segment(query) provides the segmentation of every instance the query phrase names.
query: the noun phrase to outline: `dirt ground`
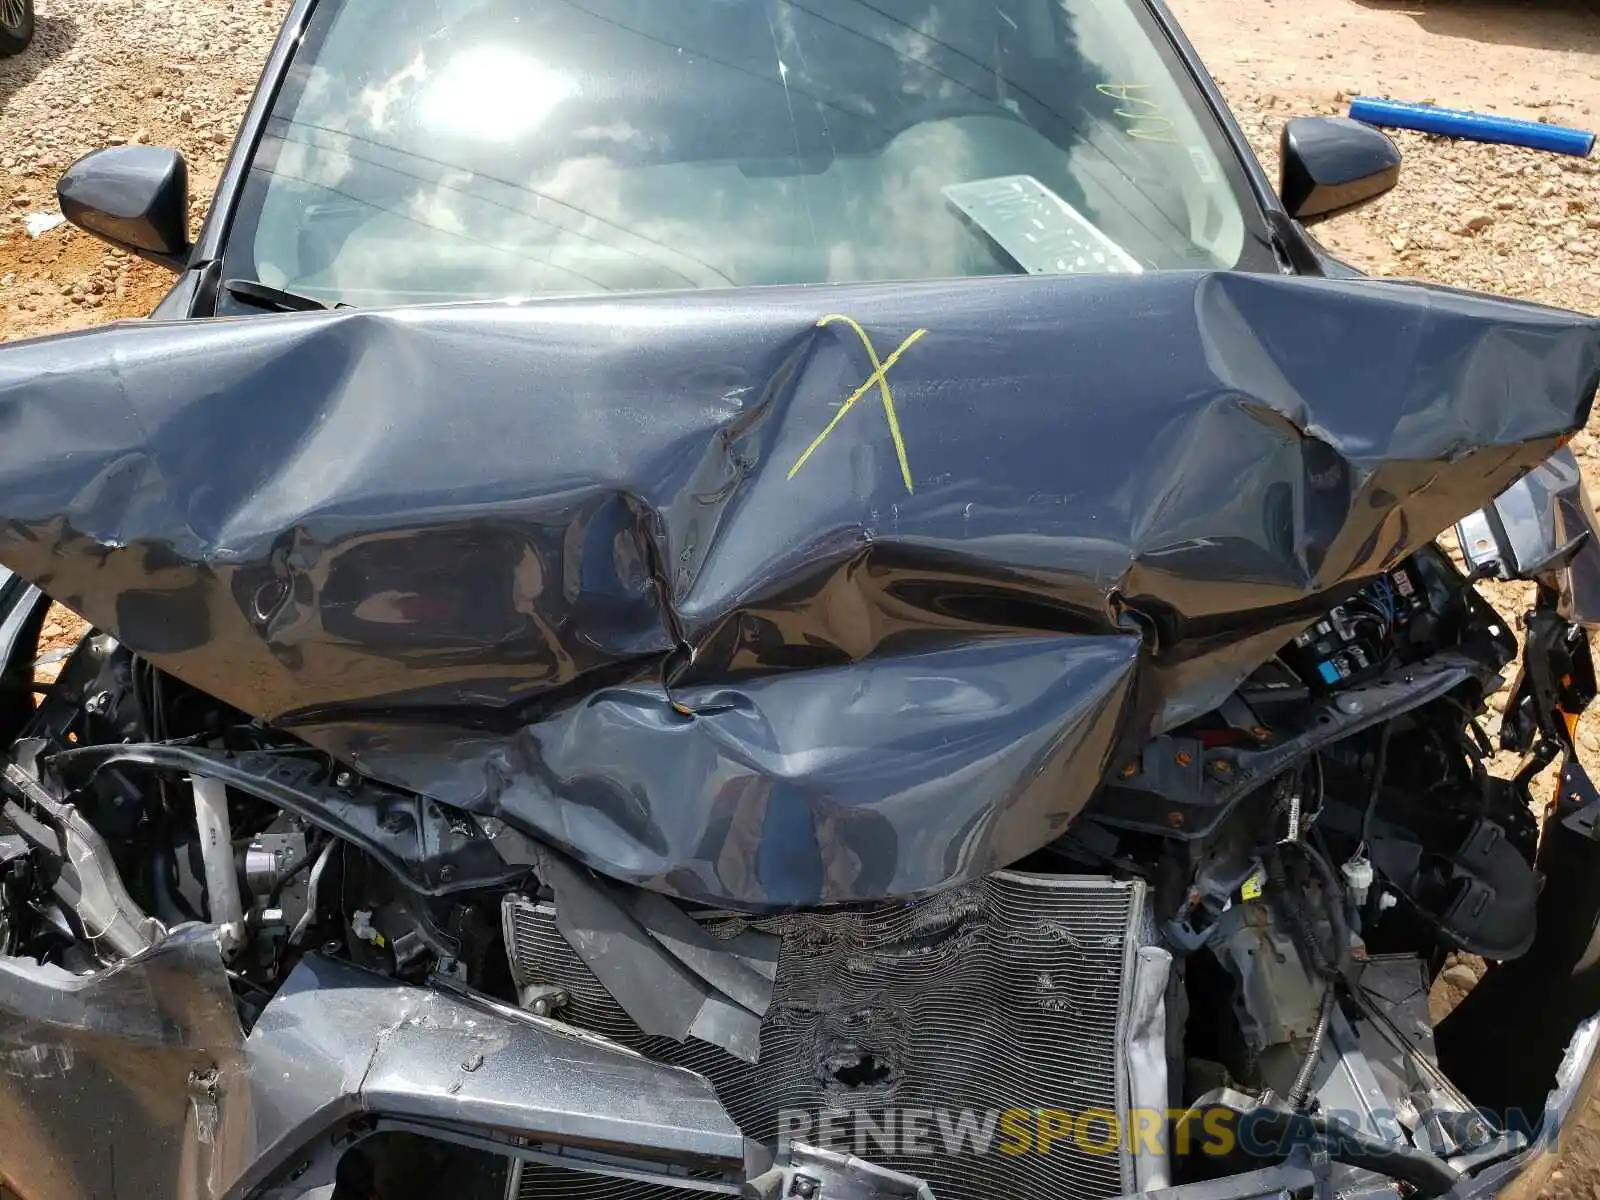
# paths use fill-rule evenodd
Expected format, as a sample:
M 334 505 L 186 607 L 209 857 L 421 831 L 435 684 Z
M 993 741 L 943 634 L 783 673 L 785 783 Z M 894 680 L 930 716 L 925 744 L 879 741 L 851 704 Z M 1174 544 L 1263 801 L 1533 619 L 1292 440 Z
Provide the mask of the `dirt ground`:
M 242 113 L 287 6 L 286 0 L 38 0 L 36 41 L 26 54 L 0 62 L 0 340 L 78 328 L 112 319 L 144 316 L 170 285 L 171 275 L 62 227 L 32 239 L 24 226 L 28 214 L 55 213 L 54 184 L 61 171 L 81 154 L 111 144 L 144 142 L 179 147 L 190 162 L 194 214 L 199 217 L 218 177 Z
M 211 191 L 288 0 L 37 0 L 39 37 L 29 54 L 0 62 L 0 341 L 145 315 L 168 286 L 170 276 L 62 226 L 30 237 L 27 217 L 54 212 L 53 182 L 80 153 L 122 141 L 178 146 L 190 161 L 196 221 Z M 1391 96 L 1594 128 L 1600 125 L 1600 1 L 1568 0 L 1169 0 L 1272 174 L 1279 130 L 1290 115 L 1340 113 L 1352 94 Z M 1318 235 L 1331 249 L 1368 273 L 1426 279 L 1600 313 L 1600 162 L 1399 133 L 1406 160 L 1398 189 L 1377 203 L 1319 227 Z M 1592 1110 L 1544 1195 L 1600 1198 L 1600 1113 Z M 1457 999 L 1482 966 L 1464 961 L 1448 969 L 1432 1000 L 1438 1012 Z M 1600 426 L 1576 440 L 1593 492 L 1600 490 Z M 80 628 L 69 613 L 56 612 L 46 630 L 46 648 L 72 643 Z M 1513 617 L 1527 605 L 1527 588 L 1485 587 L 1501 612 Z M 1600 762 L 1600 713 L 1579 728 L 1591 764 Z

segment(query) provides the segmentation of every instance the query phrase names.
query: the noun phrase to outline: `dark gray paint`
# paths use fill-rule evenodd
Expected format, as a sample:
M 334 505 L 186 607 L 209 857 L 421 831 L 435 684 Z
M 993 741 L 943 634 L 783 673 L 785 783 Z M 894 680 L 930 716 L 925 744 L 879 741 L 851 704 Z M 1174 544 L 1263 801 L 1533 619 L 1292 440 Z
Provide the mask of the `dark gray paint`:
M 1286 122 L 1280 137 L 1281 182 L 1279 192 L 1290 216 L 1306 222 L 1362 204 L 1395 187 L 1401 167 L 1401 152 L 1384 133 L 1363 123 L 1340 117 L 1301 117 Z
M 56 184 L 61 213 L 73 224 L 119 248 L 164 266 L 179 267 L 187 260 L 191 247 L 188 235 L 189 183 L 187 161 L 176 150 L 139 145 L 106 148 L 86 155 L 73 163 Z
M 1542 460 L 1585 419 L 1600 360 L 1599 326 L 1575 314 L 1399 283 L 1170 272 L 1160 275 L 742 291 L 115 327 L 0 349 L 0 560 L 196 687 L 289 729 L 381 780 L 511 823 L 615 877 L 684 896 L 757 908 L 871 899 L 933 890 L 1011 863 L 1066 828 L 1120 748 L 1213 703 L 1327 603 L 1329 593 L 1414 549 Z M 907 491 L 878 394 L 868 393 L 791 479 L 791 467 L 871 370 L 863 342 L 831 313 L 855 318 L 884 358 L 917 328 L 927 331 L 889 371 L 914 488 Z

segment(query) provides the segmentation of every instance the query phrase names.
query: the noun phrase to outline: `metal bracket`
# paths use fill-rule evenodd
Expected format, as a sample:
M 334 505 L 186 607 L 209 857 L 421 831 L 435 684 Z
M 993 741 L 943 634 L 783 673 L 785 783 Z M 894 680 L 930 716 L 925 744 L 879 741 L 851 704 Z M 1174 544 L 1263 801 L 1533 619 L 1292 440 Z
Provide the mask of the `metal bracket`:
M 545 984 L 529 984 L 518 988 L 518 998 L 519 1006 L 541 1017 L 549 1017 L 558 1009 L 566 1005 L 570 998 L 566 989 L 555 985 Z
M 1600 793 L 1575 755 L 1569 754 L 1563 764 L 1555 815 L 1565 827 L 1592 841 L 1600 841 Z
M 1526 752 L 1540 735 L 1570 754 L 1573 750 L 1572 731 L 1578 717 L 1596 696 L 1596 674 L 1586 630 L 1562 618 L 1553 608 L 1553 598 L 1541 592 L 1540 605 L 1526 615 L 1523 666 L 1507 703 L 1500 736 L 1502 748 Z
M 746 1183 L 744 1195 L 762 1200 L 935 1200 L 928 1184 L 920 1178 L 885 1168 L 864 1159 L 793 1142 L 771 1169 Z
M 100 835 L 71 805 L 58 802 L 49 791 L 14 762 L 4 765 L 3 776 L 12 793 L 23 797 L 40 816 L 36 816 L 14 800 L 0 800 L 0 813 L 11 827 L 58 862 L 60 869 L 51 888 L 59 899 L 76 914 L 91 942 L 102 942 L 119 957 L 130 957 L 155 945 L 167 931 L 159 922 L 143 913 L 125 889 L 113 857 Z

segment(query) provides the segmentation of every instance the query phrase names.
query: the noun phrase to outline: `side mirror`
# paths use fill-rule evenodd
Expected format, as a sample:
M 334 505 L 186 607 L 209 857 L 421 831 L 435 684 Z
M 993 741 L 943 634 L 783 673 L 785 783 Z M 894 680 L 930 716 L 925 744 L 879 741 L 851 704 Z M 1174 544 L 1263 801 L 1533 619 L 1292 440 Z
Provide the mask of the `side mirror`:
M 1281 175 L 1280 196 L 1290 216 L 1306 223 L 1365 203 L 1393 188 L 1399 178 L 1401 152 L 1387 136 L 1374 127 L 1343 117 L 1305 117 L 1288 120 L 1283 129 L 1280 146 Z
M 75 161 L 60 178 L 56 191 L 61 212 L 68 221 L 116 247 L 177 271 L 183 268 L 191 246 L 188 234 L 189 172 L 183 156 L 171 149 L 134 145 L 95 151 Z

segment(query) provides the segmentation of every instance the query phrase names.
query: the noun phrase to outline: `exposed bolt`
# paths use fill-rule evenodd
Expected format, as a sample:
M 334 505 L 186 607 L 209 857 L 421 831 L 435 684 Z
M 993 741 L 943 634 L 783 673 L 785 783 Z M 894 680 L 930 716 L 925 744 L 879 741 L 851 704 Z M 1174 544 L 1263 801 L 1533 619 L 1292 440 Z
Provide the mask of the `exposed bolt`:
M 1220 776 L 1226 776 L 1231 774 L 1233 768 L 1232 763 L 1225 759 L 1213 760 L 1210 765 L 1213 772 Z
M 1257 741 L 1265 741 L 1269 739 L 1271 735 L 1270 731 L 1267 727 L 1260 725 L 1254 725 L 1249 729 L 1249 733 L 1252 738 Z
M 1175 758 L 1177 765 L 1182 766 L 1188 766 L 1193 761 L 1192 756 L 1187 750 L 1181 750 L 1176 753 Z
M 1180 811 L 1170 811 L 1165 818 L 1165 823 L 1170 827 L 1176 829 L 1183 827 L 1185 820 L 1184 814 Z
M 355 780 L 354 774 L 346 770 L 342 770 L 337 772 L 334 778 L 335 785 L 340 788 L 349 788 L 354 784 Z
M 440 867 L 439 874 L 440 881 L 444 883 L 448 883 L 454 878 L 455 872 L 452 866 L 447 864 Z
M 480 1053 L 475 1053 L 462 1062 L 461 1066 L 463 1070 L 470 1073 L 479 1070 L 483 1064 L 484 1060 L 484 1056 Z
M 797 1174 L 791 1179 L 790 1194 L 803 1200 L 810 1200 L 817 1195 L 818 1181 L 812 1177 L 802 1174 Z
M 1137 763 L 1131 762 L 1123 767 L 1120 773 L 1122 779 L 1127 779 L 1132 778 L 1138 771 Z
M 101 691 L 87 698 L 85 702 L 85 710 L 92 714 L 103 714 L 110 710 L 112 697 L 109 692 Z

